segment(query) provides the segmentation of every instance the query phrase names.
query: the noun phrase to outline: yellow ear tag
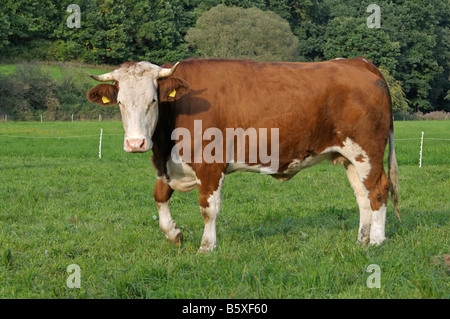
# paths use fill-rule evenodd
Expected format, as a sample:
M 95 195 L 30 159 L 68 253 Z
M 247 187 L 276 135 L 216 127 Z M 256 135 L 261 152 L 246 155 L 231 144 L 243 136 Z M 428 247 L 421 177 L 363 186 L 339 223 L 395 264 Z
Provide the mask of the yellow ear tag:
M 106 104 L 110 102 L 110 100 L 105 96 L 103 96 L 102 99 L 103 103 Z
M 169 97 L 173 97 L 174 98 L 176 94 L 176 90 L 174 88 L 173 91 L 169 93 Z

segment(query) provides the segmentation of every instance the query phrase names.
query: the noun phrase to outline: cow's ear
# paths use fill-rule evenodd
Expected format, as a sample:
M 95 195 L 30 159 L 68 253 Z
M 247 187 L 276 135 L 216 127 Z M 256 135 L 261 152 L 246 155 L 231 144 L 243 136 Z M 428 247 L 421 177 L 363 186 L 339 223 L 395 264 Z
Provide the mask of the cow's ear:
M 108 84 L 100 84 L 91 89 L 87 94 L 87 98 L 92 102 L 105 106 L 117 104 L 118 82 L 114 85 Z
M 179 99 L 190 91 L 189 84 L 185 81 L 179 78 L 169 77 L 167 78 L 158 79 L 158 86 L 159 100 L 162 102 L 171 102 Z

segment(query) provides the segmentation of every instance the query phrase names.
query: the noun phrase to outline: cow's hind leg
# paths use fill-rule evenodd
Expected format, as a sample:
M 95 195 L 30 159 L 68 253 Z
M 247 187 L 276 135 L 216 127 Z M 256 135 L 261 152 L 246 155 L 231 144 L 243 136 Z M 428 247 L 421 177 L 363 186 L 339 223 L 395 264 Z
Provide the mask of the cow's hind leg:
M 347 161 L 344 164 L 349 181 L 354 191 L 355 196 L 360 210 L 360 220 L 358 236 L 358 243 L 365 245 L 369 243 L 370 239 L 371 217 L 372 216 L 368 196 L 362 185 L 354 165 Z
M 201 245 L 198 251 L 200 253 L 211 251 L 216 247 L 216 220 L 221 208 L 221 195 L 223 182 L 225 177 L 224 173 L 221 173 L 217 176 L 210 175 L 207 183 L 203 181 L 199 188 L 199 198 L 200 210 L 204 220 L 205 224 L 204 232 L 202 238 Z
M 172 188 L 161 180 L 157 180 L 154 192 L 154 198 L 158 209 L 159 217 L 159 224 L 160 228 L 163 232 L 168 240 L 171 241 L 178 247 L 182 244 L 183 236 L 181 231 L 173 220 L 170 213 L 169 202 L 171 196 L 173 192 Z

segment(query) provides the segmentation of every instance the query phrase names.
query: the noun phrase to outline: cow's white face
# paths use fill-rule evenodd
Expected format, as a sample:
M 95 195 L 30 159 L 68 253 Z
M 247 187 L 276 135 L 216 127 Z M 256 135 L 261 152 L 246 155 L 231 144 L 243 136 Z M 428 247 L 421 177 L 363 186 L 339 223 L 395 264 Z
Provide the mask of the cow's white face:
M 167 77 L 173 74 L 178 64 L 176 64 L 171 68 L 162 68 L 149 62 L 130 63 L 112 72 L 98 76 L 91 76 L 98 81 L 116 81 L 116 85 L 100 85 L 92 89 L 88 94 L 88 98 L 92 101 L 103 105 L 118 104 L 120 108 L 125 135 L 124 138 L 124 150 L 127 152 L 146 152 L 152 148 L 152 143 L 151 138 L 154 132 L 158 119 L 158 79 Z M 114 93 L 110 95 L 107 91 L 111 91 Z
M 127 72 L 123 72 L 119 73 L 117 79 L 119 82 L 119 91 L 117 97 L 117 102 L 120 108 L 125 135 L 124 140 L 124 150 L 128 152 L 145 152 L 152 148 L 151 137 L 155 129 L 158 118 L 158 105 L 157 78 L 158 74 L 156 68 L 149 68 L 149 70 L 137 75 Z

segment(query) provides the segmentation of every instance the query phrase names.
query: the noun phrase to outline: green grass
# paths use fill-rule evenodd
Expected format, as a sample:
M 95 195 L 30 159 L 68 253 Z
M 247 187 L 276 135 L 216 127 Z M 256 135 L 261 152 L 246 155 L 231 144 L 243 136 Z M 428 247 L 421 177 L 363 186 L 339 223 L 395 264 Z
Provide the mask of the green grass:
M 399 223 L 389 203 L 386 229 L 387 241 L 379 247 L 363 247 L 356 245 L 359 217 L 357 205 L 342 167 L 324 163 L 303 171 L 289 182 L 281 183 L 270 177 L 251 173 L 238 173 L 227 176 L 223 190 L 223 207 L 218 219 L 218 246 L 216 251 L 202 255 L 197 254 L 204 226 L 198 205 L 198 190 L 187 193 L 174 192 L 171 202 L 172 215 L 184 234 L 184 245 L 179 249 L 167 242 L 158 225 L 157 210 L 152 197 L 157 174 L 150 163 L 149 154 L 128 154 L 123 151 L 123 130 L 121 122 L 106 122 L 0 123 L 0 298 L 450 298 L 449 271 L 443 260 L 443 254 L 449 254 L 449 196 L 450 141 L 424 139 L 423 168 L 418 167 L 421 130 L 425 131 L 425 138 L 450 138 L 449 121 L 429 122 L 395 122 L 396 146 L 400 172 L 400 207 L 404 222 Z M 81 289 L 70 289 L 65 285 L 69 274 L 65 271 L 71 263 L 81 267 Z M 365 283 L 370 274 L 365 271 L 371 263 L 381 267 L 381 288 L 369 289 Z M 103 127 L 102 160 L 98 158 L 99 129 Z M 4 135 L 41 138 L 5 137 Z M 66 138 L 71 136 L 87 136 L 83 138 Z

